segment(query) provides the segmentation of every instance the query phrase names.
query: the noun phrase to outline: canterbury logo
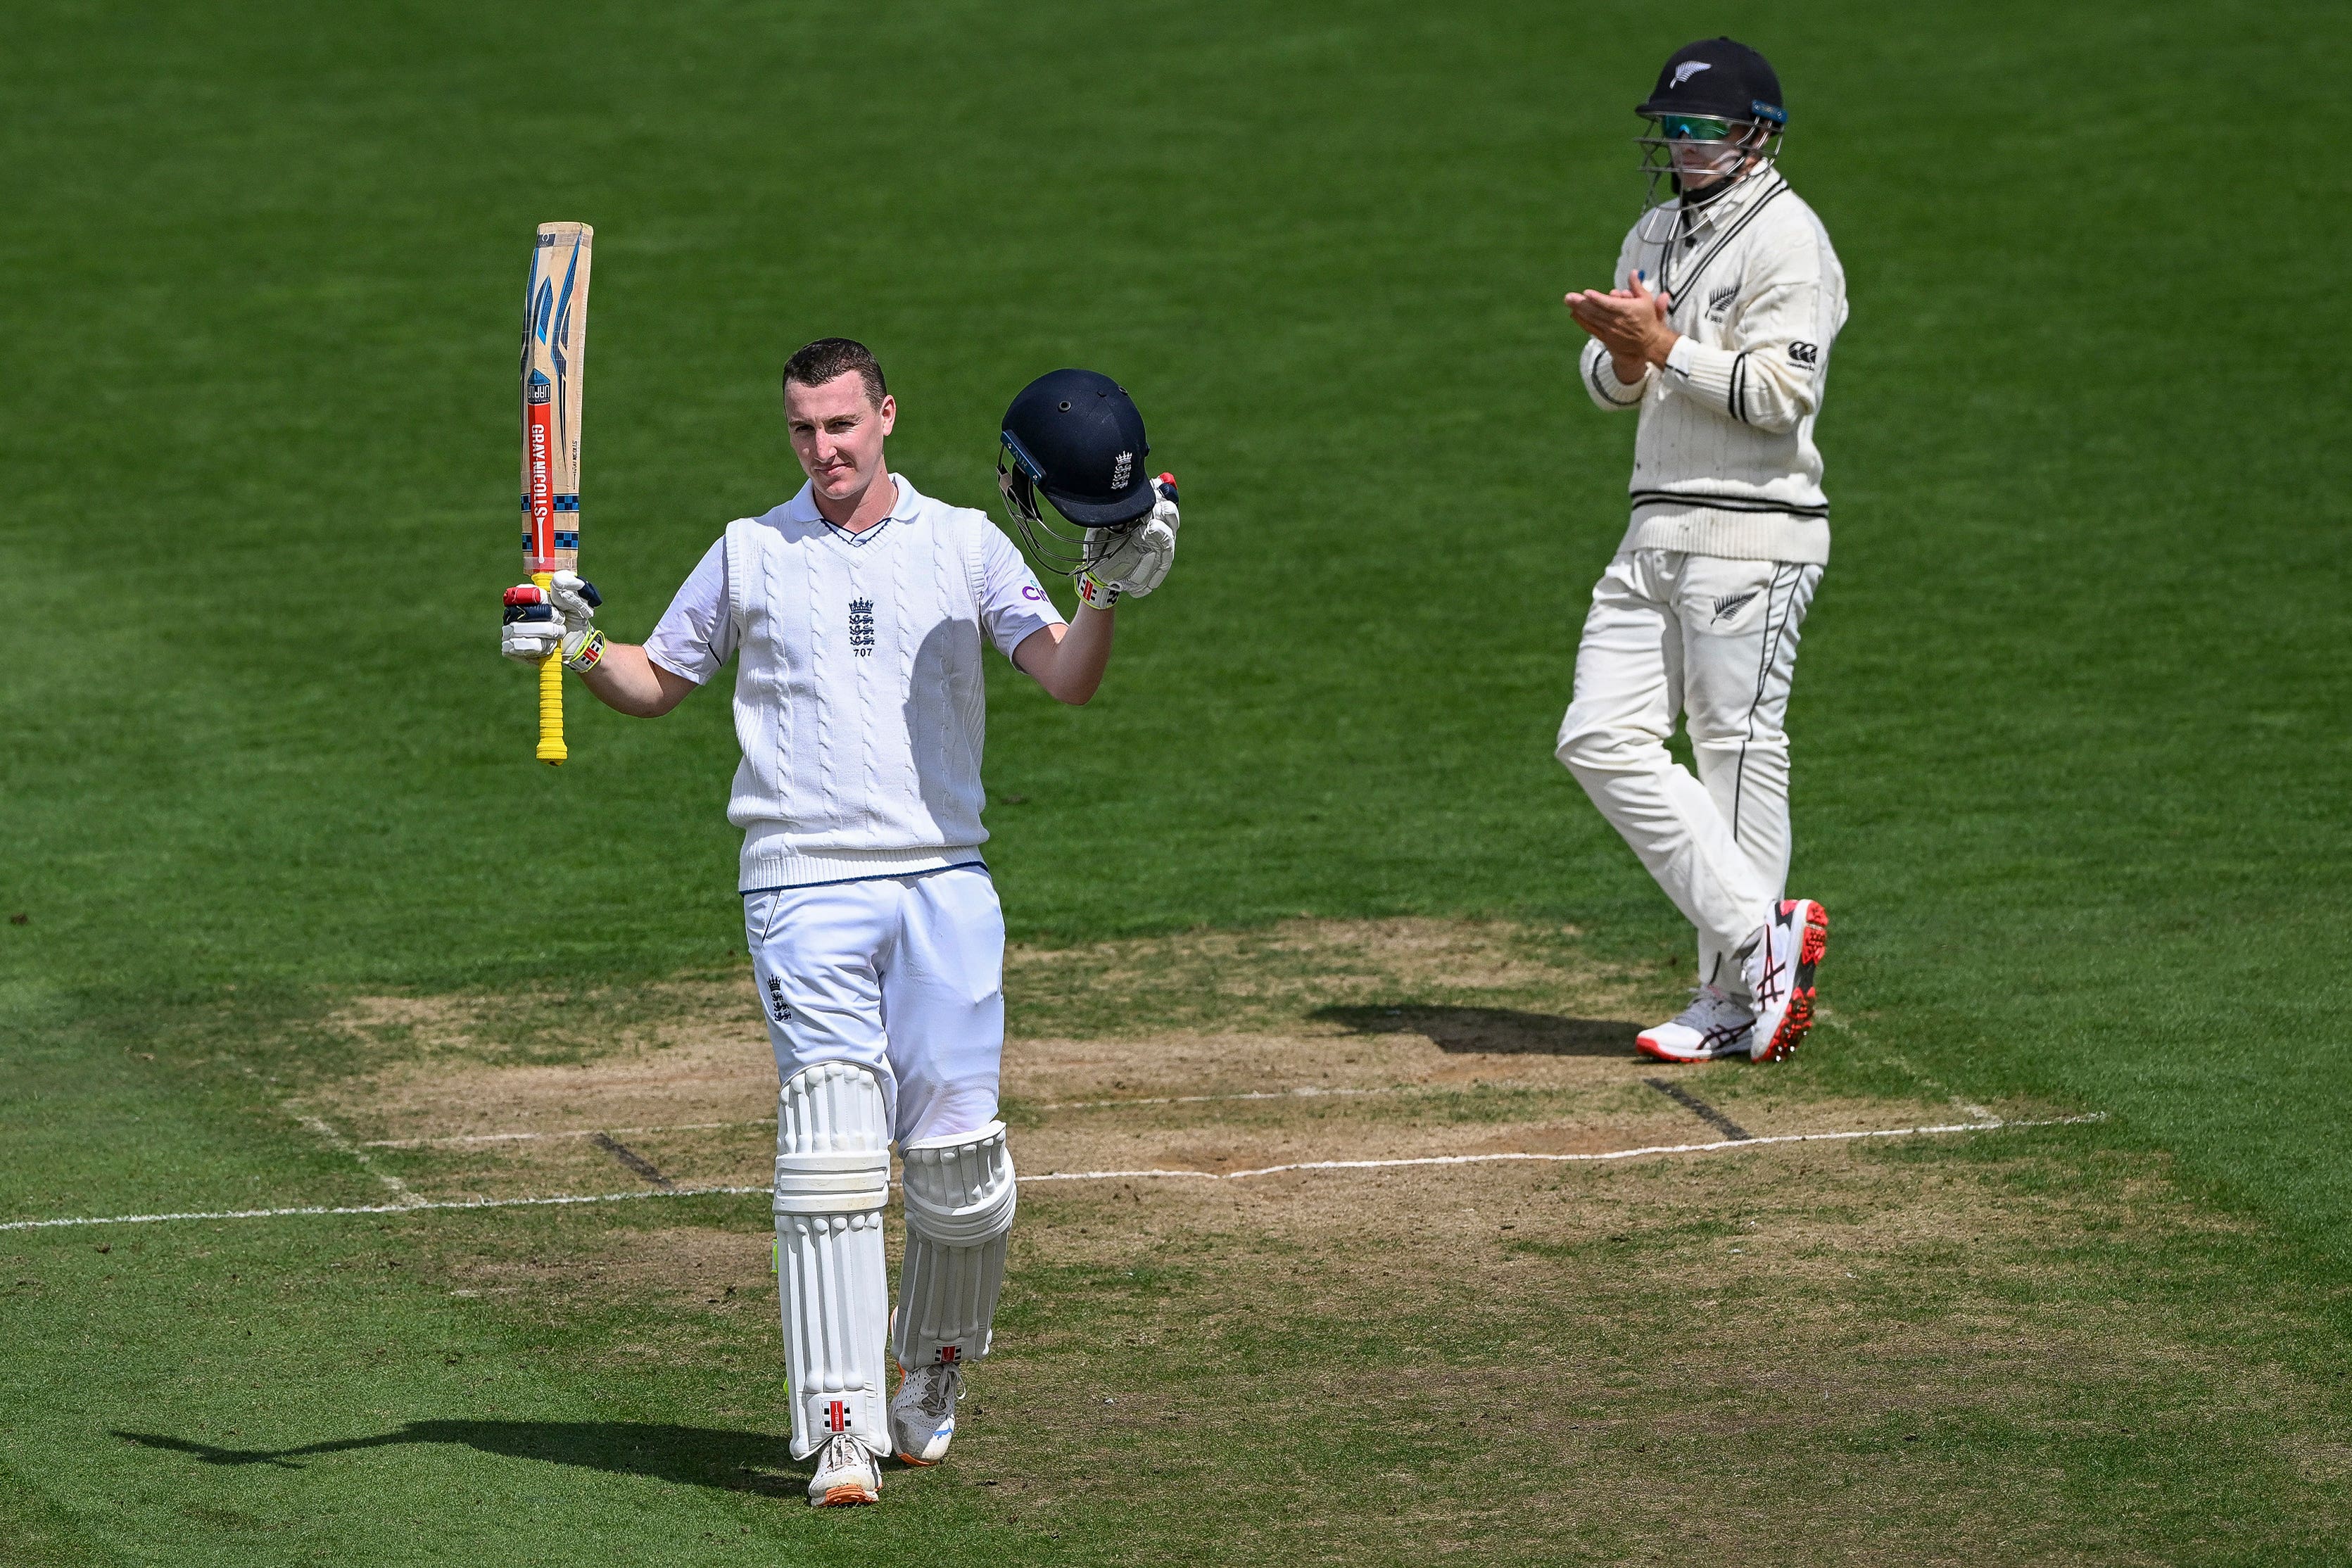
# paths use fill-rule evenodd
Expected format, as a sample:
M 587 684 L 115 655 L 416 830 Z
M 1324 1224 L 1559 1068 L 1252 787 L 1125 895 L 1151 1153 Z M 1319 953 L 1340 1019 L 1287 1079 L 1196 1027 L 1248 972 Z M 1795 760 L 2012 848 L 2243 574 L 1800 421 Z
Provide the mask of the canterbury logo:
M 1708 62 L 1697 61 L 1687 61 L 1675 68 L 1671 86 L 1678 89 L 1697 74 L 1712 68 Z

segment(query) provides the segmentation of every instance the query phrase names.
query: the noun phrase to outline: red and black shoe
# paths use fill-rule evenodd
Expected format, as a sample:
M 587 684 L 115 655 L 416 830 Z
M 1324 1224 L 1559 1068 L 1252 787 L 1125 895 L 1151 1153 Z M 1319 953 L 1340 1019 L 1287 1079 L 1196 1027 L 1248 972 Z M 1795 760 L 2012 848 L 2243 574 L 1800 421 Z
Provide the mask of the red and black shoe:
M 1759 1063 L 1782 1060 L 1795 1053 L 1815 1020 L 1815 972 L 1827 949 L 1828 917 L 1822 906 L 1809 900 L 1785 900 L 1777 906 L 1771 917 L 1742 952 L 1743 974 L 1754 996 L 1756 1015 L 1751 1059 Z

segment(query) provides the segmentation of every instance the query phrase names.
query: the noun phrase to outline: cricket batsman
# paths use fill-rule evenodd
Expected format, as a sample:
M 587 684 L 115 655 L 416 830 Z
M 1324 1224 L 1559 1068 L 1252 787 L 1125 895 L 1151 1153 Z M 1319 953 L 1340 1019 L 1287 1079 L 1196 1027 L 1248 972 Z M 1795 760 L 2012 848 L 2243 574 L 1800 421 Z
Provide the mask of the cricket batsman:
M 1664 1060 L 1786 1058 L 1812 1025 L 1815 970 L 1826 948 L 1828 917 L 1818 902 L 1783 896 L 1790 854 L 1786 710 L 1801 626 L 1829 555 L 1828 506 L 1814 436 L 1833 341 L 1847 315 L 1843 269 L 1822 223 L 1775 166 L 1787 116 L 1777 75 L 1759 52 L 1726 37 L 1676 50 L 1636 112 L 1651 122 L 1642 145 L 1650 199 L 1619 251 L 1612 289 L 1570 292 L 1564 303 L 1590 339 L 1580 356 L 1584 389 L 1603 411 L 1639 410 L 1628 531 L 1592 595 L 1556 753 L 1697 931 L 1698 983 L 1684 1013 L 1637 1036 L 1639 1049 Z M 1665 745 L 1678 717 L 1686 727 L 1697 777 L 1673 761 Z
M 734 721 L 740 749 L 728 816 L 744 834 L 739 866 L 747 941 L 781 1081 L 773 1204 L 795 1458 L 817 1456 L 808 1494 L 816 1506 L 877 1501 L 882 1455 L 929 1466 L 948 1451 L 966 1363 L 987 1354 L 1015 1205 L 1015 1174 L 999 1108 L 1004 922 L 982 848 L 984 641 L 1063 703 L 1087 703 L 1111 655 L 1116 604 L 1154 590 L 1171 569 L 1179 520 L 1172 479 L 1150 479 L 1143 422 L 1129 395 L 1107 376 L 1069 369 L 1038 378 L 1013 401 L 1000 432 L 1000 483 L 1024 532 L 1066 544 L 1081 605 L 1066 625 L 1016 546 L 981 512 L 925 497 L 885 459 L 898 409 L 875 357 L 859 342 L 827 337 L 795 352 L 782 371 L 783 414 L 806 483 L 782 506 L 730 523 L 692 572 L 643 647 L 611 642 L 592 624 L 599 596 L 573 573 L 509 592 L 503 652 L 530 665 L 555 648 L 604 703 L 640 718 L 665 714 L 735 658 Z M 895 1313 L 889 1299 L 882 1227 L 894 1140 L 902 1157 L 907 1237 Z M 1056 532 L 1037 510 L 1039 492 L 1080 532 Z M 886 1405 L 885 1352 L 903 1374 Z

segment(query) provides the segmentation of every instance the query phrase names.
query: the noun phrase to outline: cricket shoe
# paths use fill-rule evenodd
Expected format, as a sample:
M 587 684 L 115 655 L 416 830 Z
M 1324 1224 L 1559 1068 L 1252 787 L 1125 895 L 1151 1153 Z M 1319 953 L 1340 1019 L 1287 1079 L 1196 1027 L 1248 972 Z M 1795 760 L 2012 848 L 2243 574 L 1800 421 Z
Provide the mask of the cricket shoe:
M 1741 951 L 1742 973 L 1755 998 L 1755 1039 L 1750 1059 L 1759 1062 L 1780 1061 L 1794 1054 L 1813 1024 L 1816 969 L 1825 952 L 1829 920 L 1822 907 L 1809 900 L 1785 900 L 1778 904 L 1769 919 Z
M 815 1469 L 809 1485 L 809 1502 L 815 1507 L 833 1507 L 877 1503 L 879 1496 L 880 1470 L 875 1455 L 856 1436 L 845 1433 L 830 1438 L 819 1452 Z
M 1647 1056 L 1671 1062 L 1698 1062 L 1724 1057 L 1748 1057 L 1754 1037 L 1754 1014 L 1745 1002 L 1729 996 L 1711 984 L 1693 987 L 1691 1005 L 1675 1018 L 1641 1032 L 1636 1038 L 1637 1048 Z
M 898 1457 L 906 1465 L 920 1467 L 934 1465 L 943 1458 L 955 1434 L 957 1405 L 963 1394 L 961 1366 L 951 1363 L 940 1363 L 903 1372 L 900 1385 L 888 1405 L 889 1423 Z

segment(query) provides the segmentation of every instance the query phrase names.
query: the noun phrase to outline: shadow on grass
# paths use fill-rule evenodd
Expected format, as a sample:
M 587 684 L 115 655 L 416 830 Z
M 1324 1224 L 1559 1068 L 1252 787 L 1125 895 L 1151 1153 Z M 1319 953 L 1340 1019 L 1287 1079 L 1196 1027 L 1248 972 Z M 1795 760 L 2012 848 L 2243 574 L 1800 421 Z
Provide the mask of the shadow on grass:
M 1411 1033 L 1424 1036 L 1444 1051 L 1454 1053 L 1633 1057 L 1633 1038 L 1643 1026 L 1635 1023 L 1559 1016 L 1493 1007 L 1431 1005 L 1383 1006 L 1334 1005 L 1317 1008 L 1310 1016 L 1361 1034 Z
M 111 1435 L 142 1447 L 187 1454 L 205 1463 L 223 1466 L 267 1465 L 297 1469 L 301 1458 L 410 1444 L 455 1444 L 501 1457 L 536 1459 L 611 1472 L 641 1475 L 678 1484 L 773 1495 L 797 1491 L 805 1485 L 805 1468 L 789 1457 L 787 1436 L 640 1423 L 436 1420 L 415 1422 L 380 1435 L 325 1441 L 280 1449 L 232 1449 L 173 1436 L 114 1429 Z

